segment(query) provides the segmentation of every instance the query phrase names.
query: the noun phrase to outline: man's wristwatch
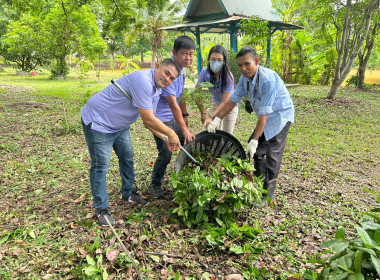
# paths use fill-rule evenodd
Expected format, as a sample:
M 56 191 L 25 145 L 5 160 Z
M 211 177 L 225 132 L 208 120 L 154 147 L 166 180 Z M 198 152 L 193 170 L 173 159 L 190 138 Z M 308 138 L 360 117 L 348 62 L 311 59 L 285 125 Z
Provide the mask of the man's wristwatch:
M 215 117 L 215 115 L 211 113 L 209 115 L 213 120 Z
M 163 141 L 167 141 L 168 140 L 168 136 L 166 134 L 163 138 Z

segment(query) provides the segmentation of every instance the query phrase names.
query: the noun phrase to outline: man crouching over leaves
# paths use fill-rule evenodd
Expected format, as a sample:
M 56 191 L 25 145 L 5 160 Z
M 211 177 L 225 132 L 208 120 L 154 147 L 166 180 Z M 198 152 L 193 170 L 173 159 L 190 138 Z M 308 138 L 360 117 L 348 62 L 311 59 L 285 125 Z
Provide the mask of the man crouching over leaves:
M 166 59 L 149 70 L 140 71 L 124 76 L 95 95 L 89 101 L 81 110 L 82 124 L 91 160 L 90 175 L 90 182 L 93 199 L 93 203 L 100 226 L 108 226 L 106 219 L 113 225 L 114 221 L 109 211 L 108 196 L 106 188 L 106 177 L 110 164 L 112 148 L 119 158 L 119 169 L 122 180 L 121 193 L 122 199 L 130 203 L 136 203 L 141 206 L 147 203 L 137 193 L 134 188 L 133 148 L 129 130 L 131 125 L 141 116 L 145 126 L 166 136 L 166 143 L 170 151 L 180 150 L 180 142 L 176 133 L 154 116 L 156 106 L 163 88 L 169 86 L 178 76 L 180 72 L 178 64 L 173 59 Z
M 258 119 L 255 129 L 248 141 L 247 153 L 249 158 L 254 158 L 255 176 L 261 175 L 264 181 L 264 188 L 268 193 L 263 195 L 262 207 L 266 206 L 268 196 L 272 199 L 276 187 L 276 183 L 290 126 L 294 121 L 294 108 L 292 100 L 284 83 L 277 73 L 272 70 L 259 65 L 259 59 L 255 50 L 249 47 L 245 47 L 238 52 L 236 56 L 239 70 L 242 74 L 237 87 L 226 104 L 213 119 L 210 117 L 206 120 L 205 125 L 208 131 L 215 133 L 216 127 L 218 127 L 222 118 L 228 114 L 236 104 L 241 102 L 242 98 L 247 94 Z

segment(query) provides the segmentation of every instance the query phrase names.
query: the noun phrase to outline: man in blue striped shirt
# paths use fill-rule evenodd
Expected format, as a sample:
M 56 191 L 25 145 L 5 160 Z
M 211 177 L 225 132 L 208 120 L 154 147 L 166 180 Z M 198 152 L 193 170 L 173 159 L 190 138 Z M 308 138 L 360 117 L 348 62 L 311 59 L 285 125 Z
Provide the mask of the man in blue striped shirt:
M 262 207 L 267 206 L 267 195 L 272 199 L 275 189 L 281 162 L 290 126 L 294 121 L 294 105 L 285 84 L 276 72 L 272 70 L 259 65 L 259 59 L 255 50 L 249 47 L 245 47 L 239 51 L 236 56 L 239 69 L 242 74 L 236 89 L 231 96 L 229 101 L 214 117 L 213 113 L 206 121 L 205 126 L 209 132 L 214 132 L 219 125 L 222 118 L 228 114 L 236 104 L 241 102 L 242 98 L 247 95 L 258 118 L 255 129 L 248 141 L 247 153 L 249 158 L 254 158 L 255 176 L 262 176 L 264 180 L 264 189 L 268 191 L 263 197 Z

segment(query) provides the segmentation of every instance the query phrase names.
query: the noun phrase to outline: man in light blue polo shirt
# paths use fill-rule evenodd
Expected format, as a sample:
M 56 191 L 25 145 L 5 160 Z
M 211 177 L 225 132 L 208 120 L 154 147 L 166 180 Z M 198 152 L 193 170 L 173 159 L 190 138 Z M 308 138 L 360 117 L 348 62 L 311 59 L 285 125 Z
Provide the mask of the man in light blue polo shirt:
M 221 120 L 247 94 L 254 110 L 258 117 L 255 129 L 248 142 L 247 153 L 250 158 L 254 157 L 255 175 L 262 176 L 264 180 L 264 189 L 268 191 L 263 197 L 262 207 L 267 206 L 267 195 L 272 199 L 275 190 L 277 179 L 290 125 L 294 122 L 294 108 L 292 100 L 284 83 L 277 73 L 270 69 L 260 66 L 256 51 L 253 48 L 247 47 L 240 50 L 236 56 L 239 69 L 242 74 L 237 87 L 231 96 L 228 102 L 221 111 L 207 119 L 205 125 L 209 132 L 214 132 Z
M 177 79 L 169 86 L 162 90 L 162 94 L 157 105 L 156 116 L 159 119 L 166 125 L 174 130 L 178 136 L 182 144 L 193 141 L 195 137 L 188 128 L 188 114 L 185 103 L 179 101 L 184 91 L 185 75 L 185 71 L 186 67 L 191 67 L 194 58 L 195 44 L 193 40 L 187 36 L 180 36 L 174 41 L 173 54 L 171 59 L 177 62 L 181 70 L 181 72 Z M 161 187 L 166 169 L 171 160 L 172 154 L 165 143 L 159 138 L 159 137 L 154 136 L 158 152 L 158 157 L 155 162 L 152 173 L 151 182 L 149 188 L 154 198 L 158 199 L 163 197 L 163 193 Z
M 121 193 L 123 200 L 141 205 L 147 203 L 134 190 L 133 146 L 130 137 L 129 127 L 141 116 L 145 126 L 155 132 L 157 136 L 164 140 L 170 151 L 179 150 L 180 142 L 176 133 L 153 115 L 163 87 L 169 86 L 177 77 L 180 72 L 178 64 L 170 59 L 166 59 L 153 68 L 145 71 L 139 71 L 125 76 L 115 82 L 132 98 L 128 99 L 113 83 L 91 98 L 81 111 L 82 124 L 91 159 L 90 182 L 93 199 L 93 203 L 100 226 L 108 226 L 106 219 L 113 225 L 114 221 L 109 211 L 108 195 L 106 188 L 106 176 L 110 164 L 112 148 L 119 159 L 119 169 L 122 180 Z

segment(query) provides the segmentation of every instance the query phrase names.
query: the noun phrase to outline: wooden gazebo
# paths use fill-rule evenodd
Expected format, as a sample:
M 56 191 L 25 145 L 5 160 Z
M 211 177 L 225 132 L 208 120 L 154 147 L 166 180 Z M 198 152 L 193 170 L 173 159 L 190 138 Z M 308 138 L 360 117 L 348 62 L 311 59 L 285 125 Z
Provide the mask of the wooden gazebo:
M 259 19 L 257 20 L 267 21 L 270 29 L 270 34 L 268 38 L 267 58 L 270 62 L 271 42 L 271 35 L 278 30 L 297 29 L 301 29 L 304 27 L 282 22 L 280 17 L 276 10 L 273 9 L 270 0 L 191 0 L 188 6 L 185 14 L 183 20 L 188 22 L 176 25 L 164 27 L 163 29 L 169 31 L 191 32 L 195 35 L 197 47 L 198 71 L 199 73 L 202 67 L 201 54 L 201 47 L 200 34 L 207 33 L 230 33 L 230 47 L 236 54 L 237 50 L 237 36 L 240 31 L 240 20 L 254 17 Z

